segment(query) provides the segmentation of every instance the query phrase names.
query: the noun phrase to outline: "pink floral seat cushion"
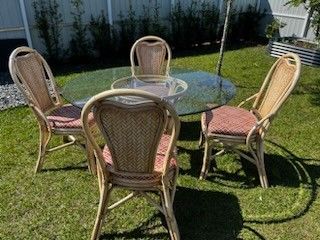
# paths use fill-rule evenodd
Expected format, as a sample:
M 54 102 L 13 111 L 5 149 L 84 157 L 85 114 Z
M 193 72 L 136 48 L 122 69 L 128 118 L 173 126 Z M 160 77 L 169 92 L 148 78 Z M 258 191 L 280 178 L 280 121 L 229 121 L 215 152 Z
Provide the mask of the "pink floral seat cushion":
M 126 180 L 131 182 L 133 181 L 138 182 L 142 184 L 157 184 L 161 179 L 164 163 L 165 158 L 165 154 L 168 148 L 171 136 L 169 135 L 163 134 L 159 144 L 156 156 L 154 167 L 154 172 L 151 174 L 136 174 L 132 173 L 132 175 L 125 175 L 115 171 L 113 167 L 113 163 L 111 155 L 109 148 L 105 145 L 103 152 L 103 156 L 107 166 L 107 168 L 112 174 L 113 178 L 121 178 L 124 184 Z M 176 158 L 172 157 L 170 161 L 169 170 L 168 176 L 173 177 L 178 167 Z
M 80 129 L 82 128 L 81 121 L 81 109 L 78 108 L 70 105 L 65 105 L 51 112 L 47 117 L 49 123 L 52 128 L 63 128 L 68 129 L 66 128 L 73 129 Z M 89 113 L 89 121 L 90 125 L 94 123 L 93 113 Z
M 202 130 L 210 135 L 210 134 L 227 135 L 245 137 L 249 132 L 255 125 L 257 121 L 257 119 L 254 114 L 247 110 L 242 108 L 229 106 L 223 106 L 206 112 L 202 114 L 202 120 L 201 118 L 202 126 Z

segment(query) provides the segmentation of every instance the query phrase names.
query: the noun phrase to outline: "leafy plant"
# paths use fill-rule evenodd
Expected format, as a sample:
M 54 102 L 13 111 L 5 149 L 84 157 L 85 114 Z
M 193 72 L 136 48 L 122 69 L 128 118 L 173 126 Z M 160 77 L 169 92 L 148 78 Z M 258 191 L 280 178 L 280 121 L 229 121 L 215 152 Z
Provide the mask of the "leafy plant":
M 213 4 L 203 2 L 200 5 L 198 1 L 192 1 L 189 7 L 185 11 L 182 7 L 180 1 L 174 6 L 174 7 L 170 16 L 170 20 L 172 33 L 172 42 L 176 47 L 183 48 L 197 44 L 201 44 L 207 41 L 214 41 L 216 38 L 216 32 L 218 21 L 218 12 Z
M 230 22 L 230 28 L 228 33 L 228 37 L 231 41 L 236 42 L 240 40 L 245 40 L 249 41 L 256 40 L 259 36 L 259 23 L 264 16 L 266 12 L 261 12 L 258 10 L 253 6 L 249 4 L 247 8 L 243 11 L 242 9 L 238 10 L 232 9 L 231 13 Z
M 39 32 L 39 37 L 43 40 L 49 60 L 53 61 L 57 61 L 61 56 L 62 48 L 63 48 L 60 37 L 61 37 L 62 26 L 62 22 L 63 22 L 61 13 L 59 13 L 59 6 L 56 0 L 46 0 L 48 1 L 40 0 L 34 0 L 32 4 L 35 12 L 35 17 L 36 27 Z
M 137 24 L 136 14 L 131 4 L 130 3 L 128 14 L 126 18 L 123 16 L 122 12 L 120 12 L 119 17 L 120 17 L 119 26 L 120 27 L 118 35 L 119 41 L 119 52 L 122 54 L 127 54 L 129 51 L 136 38 L 137 32 L 138 31 Z
M 217 36 L 216 35 L 217 31 L 216 30 L 218 25 L 219 17 L 219 12 L 216 8 L 214 4 L 211 4 L 207 2 L 202 2 L 199 11 L 199 39 L 201 43 L 208 41 L 210 42 L 215 41 Z
M 113 32 L 110 24 L 107 23 L 106 20 L 103 10 L 100 15 L 96 17 L 91 16 L 91 20 L 89 26 L 89 30 L 91 34 L 93 39 L 92 41 L 93 47 L 98 53 L 100 58 L 108 56 L 112 52 L 114 51 L 113 43 Z
M 83 4 L 82 0 L 71 0 L 71 2 L 75 10 L 71 13 L 73 17 L 73 22 L 72 26 L 73 30 L 72 38 L 70 42 L 70 44 L 71 56 L 76 59 L 80 61 L 81 61 L 88 57 L 89 55 L 89 42 L 86 35 L 87 31 L 87 27 L 83 24 L 83 19 L 82 19 L 84 12 Z
M 171 37 L 172 35 L 171 44 L 173 44 L 177 47 L 181 47 L 182 48 L 186 46 L 185 35 L 186 35 L 185 32 L 184 24 L 185 14 L 182 8 L 180 1 L 179 0 L 172 10 L 171 15 L 170 13 L 171 32 L 172 30 Z
M 265 30 L 266 37 L 269 39 L 278 38 L 279 36 L 279 30 L 287 25 L 285 24 L 287 23 L 282 22 L 281 23 L 279 19 L 273 19 L 271 23 L 268 25 L 267 26 Z
M 314 32 L 316 37 L 316 41 L 319 42 L 320 42 L 320 0 L 290 0 L 285 4 L 294 6 L 296 7 L 302 4 L 306 7 L 305 8 L 310 10 L 311 18 L 311 25 L 314 29 Z
M 160 15 L 159 11 L 160 7 L 156 0 L 155 4 L 152 8 L 152 12 L 150 10 L 150 8 L 145 5 L 141 6 L 143 7 L 143 12 L 139 19 L 139 35 L 143 36 L 146 35 L 156 35 L 165 38 L 166 28 L 162 23 L 161 25 Z M 153 14 L 150 17 L 150 11 Z
M 240 38 L 247 40 L 254 40 L 258 38 L 259 28 L 260 23 L 261 19 L 265 16 L 265 12 L 261 12 L 258 10 L 253 6 L 249 4 L 248 8 L 243 12 L 239 13 L 238 24 L 238 34 Z

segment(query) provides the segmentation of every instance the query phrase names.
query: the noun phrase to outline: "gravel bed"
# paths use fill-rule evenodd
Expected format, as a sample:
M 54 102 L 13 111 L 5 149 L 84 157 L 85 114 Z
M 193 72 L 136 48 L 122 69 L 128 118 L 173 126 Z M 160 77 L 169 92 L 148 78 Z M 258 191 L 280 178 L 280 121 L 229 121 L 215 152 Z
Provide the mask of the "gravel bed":
M 0 85 L 0 110 L 3 110 L 9 108 L 16 107 L 22 105 L 26 105 L 26 103 L 24 99 L 24 97 L 20 91 L 16 86 L 15 84 L 8 84 L 4 85 Z

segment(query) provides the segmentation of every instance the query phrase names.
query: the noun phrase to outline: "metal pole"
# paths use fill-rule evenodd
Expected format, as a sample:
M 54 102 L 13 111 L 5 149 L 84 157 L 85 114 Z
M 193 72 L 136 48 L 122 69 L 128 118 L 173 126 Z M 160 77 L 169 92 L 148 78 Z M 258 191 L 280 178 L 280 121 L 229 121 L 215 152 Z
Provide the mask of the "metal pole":
M 110 25 L 113 25 L 113 21 L 112 8 L 112 4 L 111 0 L 107 0 L 108 15 L 108 21 Z
M 26 36 L 29 48 L 33 48 L 32 40 L 31 38 L 29 26 L 26 13 L 26 9 L 24 0 L 20 0 L 19 3 L 20 3 L 20 7 L 23 23 Z
M 225 42 L 227 37 L 227 33 L 229 25 L 229 21 L 230 17 L 231 8 L 233 0 L 227 0 L 227 8 L 226 13 L 224 26 L 223 31 L 223 35 L 222 35 L 220 51 L 219 58 L 216 68 L 216 71 L 217 75 L 221 76 L 221 69 L 223 61 L 225 46 Z

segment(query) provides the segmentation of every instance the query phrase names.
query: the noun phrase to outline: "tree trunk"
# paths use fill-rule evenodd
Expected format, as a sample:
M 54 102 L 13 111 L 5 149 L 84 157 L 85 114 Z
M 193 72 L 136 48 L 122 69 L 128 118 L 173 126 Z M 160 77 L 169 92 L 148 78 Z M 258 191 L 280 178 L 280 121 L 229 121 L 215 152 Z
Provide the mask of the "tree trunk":
M 220 51 L 219 58 L 216 68 L 216 72 L 220 77 L 221 73 L 221 69 L 223 61 L 225 46 L 225 42 L 227 38 L 227 34 L 229 26 L 229 23 L 231 8 L 233 0 L 227 0 L 227 8 L 226 13 L 224 26 L 223 31 L 223 35 L 222 35 Z

